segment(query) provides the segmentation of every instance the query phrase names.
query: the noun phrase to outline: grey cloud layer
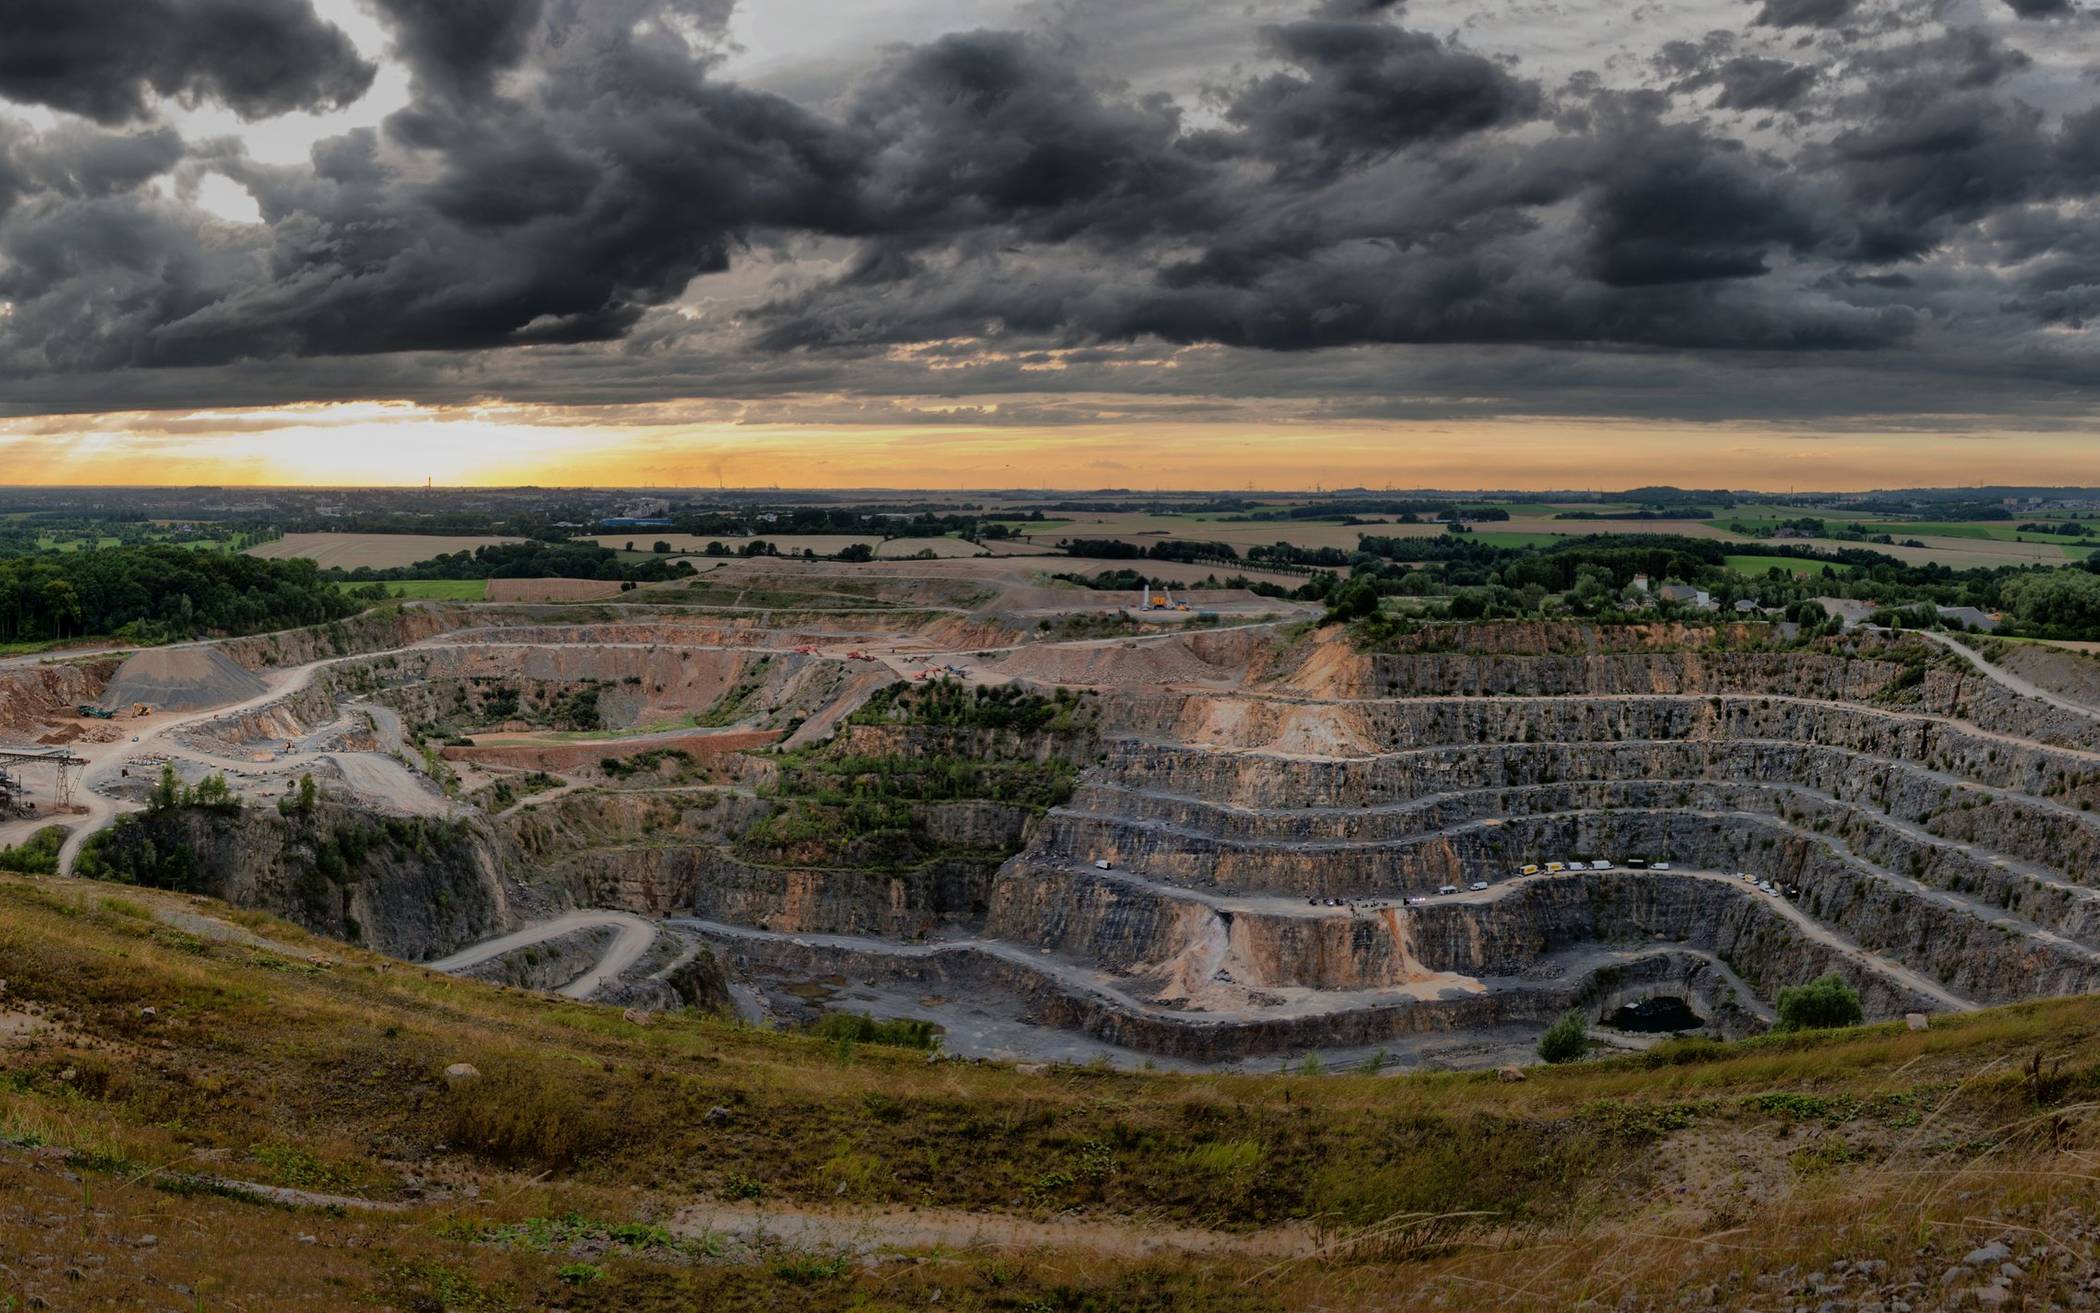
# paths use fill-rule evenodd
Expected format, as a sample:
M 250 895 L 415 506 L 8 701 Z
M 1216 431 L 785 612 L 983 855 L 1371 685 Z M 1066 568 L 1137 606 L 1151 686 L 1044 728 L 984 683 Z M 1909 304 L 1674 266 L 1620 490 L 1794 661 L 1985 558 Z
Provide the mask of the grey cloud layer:
M 0 97 L 64 110 L 108 124 L 145 116 L 148 91 L 162 97 L 202 97 L 223 101 L 247 118 L 353 101 L 368 89 L 375 71 L 339 29 L 318 19 L 307 0 L 9 0 L 0 11 Z
M 1093 76 L 1082 48 L 1036 31 L 973 31 L 886 53 L 821 113 L 719 75 L 727 0 L 374 0 L 414 94 L 383 126 L 334 137 L 296 168 L 251 161 L 236 138 L 186 142 L 152 120 L 155 97 L 215 99 L 250 117 L 334 106 L 362 94 L 374 70 L 305 0 L 124 0 L 141 23 L 92 22 L 101 0 L 20 0 L 0 16 L 0 97 L 82 115 L 41 133 L 0 123 L 0 407 L 63 410 L 90 396 L 148 405 L 366 395 L 608 401 L 735 394 L 749 404 L 809 393 L 1187 391 L 1198 375 L 1222 402 L 1263 395 L 1363 414 L 1435 410 L 1424 381 L 1521 409 L 1665 408 L 1752 408 L 1775 360 L 1821 391 L 1787 401 L 1789 412 L 1850 414 L 1906 393 L 1929 409 L 1954 392 L 2021 412 L 2041 379 L 2062 411 L 2095 374 L 2082 333 L 2100 298 L 2100 249 L 2084 213 L 2100 185 L 2100 108 L 2051 118 L 2008 90 L 2033 64 L 2000 33 L 1864 0 L 1769 0 L 1741 8 L 1738 28 L 1662 48 L 1639 86 L 1588 75 L 1550 86 L 1514 63 L 1413 28 L 1401 4 L 1335 0 L 1249 33 L 1262 62 L 1219 70 L 1201 106 Z M 202 172 L 225 173 L 256 197 L 262 225 L 222 224 L 182 199 Z M 1623 366 L 1630 351 L 1669 377 L 1707 382 L 1641 396 Z M 1430 362 L 1434 348 L 1518 351 L 1532 377 L 1512 377 L 1509 354 Z M 2083 20 L 2027 0 L 2005 24 Z M 1200 371 L 1170 348 L 1204 348 L 1236 364 Z M 1065 353 L 1022 371 L 1000 362 L 1053 349 Z M 960 342 L 939 360 L 915 347 Z

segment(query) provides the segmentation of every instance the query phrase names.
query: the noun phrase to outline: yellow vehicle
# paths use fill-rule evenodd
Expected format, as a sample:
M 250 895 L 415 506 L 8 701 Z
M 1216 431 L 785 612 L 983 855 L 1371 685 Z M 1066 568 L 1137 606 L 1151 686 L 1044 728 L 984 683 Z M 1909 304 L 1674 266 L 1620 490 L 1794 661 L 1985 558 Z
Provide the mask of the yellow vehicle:
M 1534 876 L 1540 873 L 1540 867 L 1535 864 L 1528 864 L 1520 867 L 1520 874 L 1524 876 Z
M 1545 871 L 1550 874 L 1555 874 L 1564 873 L 1567 869 L 1563 863 L 1557 862 L 1549 862 L 1545 864 Z

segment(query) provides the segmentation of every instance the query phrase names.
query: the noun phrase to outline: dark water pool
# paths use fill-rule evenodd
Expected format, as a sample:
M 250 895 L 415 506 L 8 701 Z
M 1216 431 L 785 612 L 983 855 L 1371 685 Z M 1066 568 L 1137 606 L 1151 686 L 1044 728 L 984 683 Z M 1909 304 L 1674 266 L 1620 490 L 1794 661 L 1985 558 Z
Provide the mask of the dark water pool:
M 1662 996 L 1623 1006 L 1605 1018 L 1603 1024 L 1612 1028 L 1635 1033 L 1670 1033 L 1699 1029 L 1705 1025 L 1705 1020 L 1697 1014 L 1682 997 Z

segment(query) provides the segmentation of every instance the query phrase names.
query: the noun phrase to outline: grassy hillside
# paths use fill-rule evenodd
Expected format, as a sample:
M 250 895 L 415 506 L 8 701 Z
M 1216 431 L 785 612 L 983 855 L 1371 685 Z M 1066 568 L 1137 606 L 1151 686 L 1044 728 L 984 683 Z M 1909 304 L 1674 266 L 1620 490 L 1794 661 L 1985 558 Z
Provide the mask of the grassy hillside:
M 199 899 L 62 880 L 0 878 L 0 1309 L 369 1307 L 410 1310 L 928 1308 L 995 1309 L 1603 1308 L 1816 1306 L 1831 1294 L 1930 1302 L 1984 1284 L 1997 1262 L 1961 1267 L 1962 1256 L 2002 1236 L 2024 1275 L 2006 1279 L 2011 1298 L 2064 1299 L 2093 1275 L 2093 1092 L 2100 1083 L 2100 1000 L 2064 1000 L 1897 1027 L 1724 1044 L 1673 1044 L 1636 1058 L 1532 1072 L 1519 1084 L 1492 1075 L 1220 1077 L 930 1062 L 921 1052 L 766 1033 L 687 1014 L 636 1025 L 616 1011 L 439 977 Z M 480 1078 L 448 1083 L 454 1063 L 472 1064 Z

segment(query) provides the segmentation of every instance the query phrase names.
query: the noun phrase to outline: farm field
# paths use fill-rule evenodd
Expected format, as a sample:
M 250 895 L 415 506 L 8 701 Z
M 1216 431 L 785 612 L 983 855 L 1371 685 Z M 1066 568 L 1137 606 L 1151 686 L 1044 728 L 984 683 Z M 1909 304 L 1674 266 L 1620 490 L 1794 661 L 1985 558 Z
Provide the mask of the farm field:
M 1444 531 L 1442 525 L 1393 523 L 1384 521 L 1350 524 L 1296 521 L 1243 521 L 1210 516 L 1134 514 L 1077 515 L 1053 528 L 1049 523 L 1026 526 L 1024 530 L 1036 543 L 1053 542 L 1064 538 L 1117 540 L 1142 545 L 1169 539 L 1220 542 L 1239 548 L 1287 543 L 1307 548 L 1331 547 L 1343 550 L 1355 550 L 1362 535 L 1411 536 L 1434 536 Z
M 124 539 L 113 535 L 99 535 L 91 541 L 80 537 L 61 538 L 47 535 L 38 538 L 35 543 L 36 551 L 61 554 L 117 548 L 124 545 Z M 246 542 L 246 535 L 230 538 L 207 538 L 187 537 L 179 539 L 167 534 L 153 534 L 140 541 L 147 545 L 170 545 L 203 552 L 220 553 L 237 549 Z
M 622 590 L 620 581 L 581 579 L 548 578 L 544 579 L 503 579 L 486 581 L 484 598 L 492 602 L 515 603 L 560 603 L 599 600 L 617 596 Z
M 2063 565 L 2073 558 L 2071 550 L 2053 544 L 2004 542 L 1991 539 L 1955 538 L 1917 535 L 1913 537 L 1923 546 L 1871 543 L 1825 539 L 1794 540 L 1797 544 L 1822 552 L 1864 549 L 1896 558 L 1910 564 L 1940 564 L 1955 569 L 2017 565 Z
M 1016 526 L 1038 545 L 1070 538 L 1103 538 L 1144 546 L 1162 540 L 1224 541 L 1238 549 L 1284 542 L 1308 548 L 1355 549 L 1361 535 L 1434 536 L 1445 531 L 1441 525 L 1392 523 L 1350 525 L 1314 522 L 1245 522 L 1213 516 L 1103 513 Z M 1863 547 L 1916 564 L 1941 564 L 1954 568 L 2032 564 L 2056 565 L 2085 558 L 2095 549 L 2068 538 L 2016 533 L 2012 522 L 1971 524 L 1885 521 L 1864 517 L 1825 521 L 1835 525 L 1860 525 L 1867 531 L 1917 539 L 1920 548 L 1825 539 L 1791 540 L 1824 553 Z M 1754 515 L 1718 510 L 1715 520 L 1576 520 L 1555 518 L 1564 510 L 1615 508 L 1534 503 L 1505 503 L 1512 518 L 1479 527 L 1477 542 L 1501 548 L 1546 547 L 1561 539 L 1594 535 L 1674 535 L 1742 545 L 1745 557 L 1755 557 L 1758 540 L 1727 527 L 1738 523 L 1751 530 L 1774 528 L 1787 521 L 1816 514 L 1813 508 L 1759 507 Z
M 719 542 L 732 553 L 754 540 L 773 544 L 781 553 L 799 555 L 806 549 L 822 556 L 833 555 L 847 546 L 857 543 L 879 548 L 883 540 L 872 536 L 842 535 L 757 535 L 751 538 L 727 537 L 708 537 L 647 530 L 637 530 L 631 532 L 590 536 L 585 540 L 615 551 L 626 551 L 630 542 L 637 554 L 648 555 L 656 542 L 667 543 L 675 555 L 703 555 L 709 544 Z
M 1546 518 L 1568 512 L 1623 513 L 1640 509 L 1631 503 L 1555 503 L 1533 502 L 1468 502 L 1462 504 L 1463 510 L 1474 511 L 1490 509 L 1502 510 L 1514 517 Z
M 393 568 L 408 566 L 442 555 L 474 550 L 480 547 L 521 542 L 518 538 L 375 534 L 321 534 L 287 534 L 279 540 L 250 548 L 246 554 L 265 559 L 310 559 L 324 569 Z
M 1762 555 L 1739 555 L 1731 554 L 1724 557 L 1724 563 L 1727 568 L 1741 574 L 1763 576 L 1769 570 L 1775 568 L 1797 575 L 1819 571 L 1823 566 L 1816 562 L 1793 557 Z
M 1046 541 L 1026 542 L 1011 540 L 989 540 L 982 544 L 983 549 L 991 555 L 1000 557 L 1046 555 L 1056 554 L 1056 549 Z
M 1564 520 L 1547 517 L 1513 516 L 1508 522 L 1496 522 L 1495 532 L 1544 534 L 1562 537 L 1598 535 L 1657 534 L 1739 541 L 1745 540 L 1708 520 Z
M 896 559 L 912 557 L 925 550 L 930 550 L 939 558 L 975 557 L 985 550 L 976 544 L 956 537 L 934 538 L 903 538 L 884 540 L 876 549 L 877 558 Z
M 424 600 L 473 601 L 483 600 L 489 590 L 489 580 L 408 580 L 391 582 L 385 585 L 391 597 Z M 537 583 L 542 581 L 516 581 Z
M 2019 524 L 2029 522 L 2048 522 L 2048 516 L 2039 516 L 2030 521 L 1946 522 L 1869 522 L 1870 529 L 1902 536 L 1933 536 L 1955 538 L 1972 538 L 2006 542 L 2052 543 L 2063 545 L 2079 544 L 2088 540 L 2073 536 L 2020 531 Z

